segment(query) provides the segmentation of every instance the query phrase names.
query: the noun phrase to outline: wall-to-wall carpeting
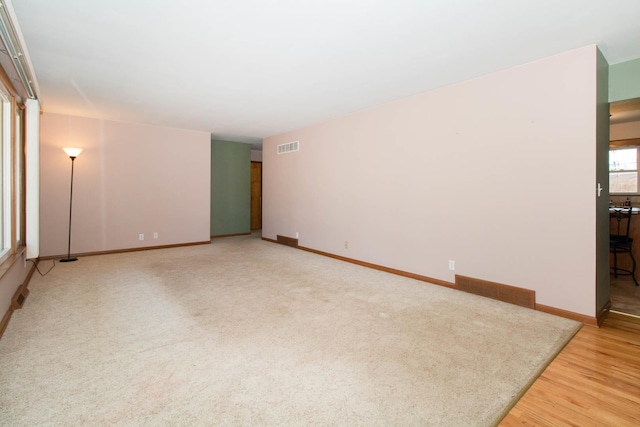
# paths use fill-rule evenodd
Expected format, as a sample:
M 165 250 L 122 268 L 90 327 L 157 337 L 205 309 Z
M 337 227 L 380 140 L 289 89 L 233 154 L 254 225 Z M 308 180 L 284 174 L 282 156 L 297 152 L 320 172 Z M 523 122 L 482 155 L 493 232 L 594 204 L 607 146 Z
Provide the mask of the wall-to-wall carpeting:
M 496 422 L 579 328 L 576 322 L 446 288 L 366 268 L 260 240 L 256 235 L 216 239 L 209 245 L 85 257 L 74 263 L 58 264 L 44 278 L 36 274 L 30 283 L 30 296 L 22 310 L 16 312 L 0 343 L 0 425 L 160 425 L 490 425 Z

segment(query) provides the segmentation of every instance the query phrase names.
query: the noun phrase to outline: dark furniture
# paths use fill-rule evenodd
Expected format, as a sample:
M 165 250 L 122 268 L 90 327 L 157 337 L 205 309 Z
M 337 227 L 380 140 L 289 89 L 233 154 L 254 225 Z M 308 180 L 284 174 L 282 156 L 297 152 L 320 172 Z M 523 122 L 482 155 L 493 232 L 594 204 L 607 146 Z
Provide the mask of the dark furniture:
M 636 262 L 632 251 L 633 239 L 630 235 L 630 228 L 632 216 L 632 207 L 622 207 L 620 208 L 614 208 L 610 209 L 610 217 L 612 221 L 615 221 L 613 230 L 610 234 L 610 251 L 613 255 L 614 262 L 611 268 L 616 279 L 620 275 L 631 275 L 636 286 L 639 285 L 635 276 Z M 617 258 L 619 254 L 629 254 L 632 261 L 632 266 L 631 270 L 618 267 Z

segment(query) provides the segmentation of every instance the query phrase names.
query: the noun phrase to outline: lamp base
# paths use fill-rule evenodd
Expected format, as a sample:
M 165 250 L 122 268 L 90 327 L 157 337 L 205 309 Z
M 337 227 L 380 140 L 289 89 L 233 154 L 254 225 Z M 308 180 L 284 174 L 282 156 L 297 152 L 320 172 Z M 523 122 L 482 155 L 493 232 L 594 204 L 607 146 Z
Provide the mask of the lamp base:
M 71 262 L 76 261 L 79 259 L 77 258 L 63 258 L 65 259 L 60 259 L 59 262 Z

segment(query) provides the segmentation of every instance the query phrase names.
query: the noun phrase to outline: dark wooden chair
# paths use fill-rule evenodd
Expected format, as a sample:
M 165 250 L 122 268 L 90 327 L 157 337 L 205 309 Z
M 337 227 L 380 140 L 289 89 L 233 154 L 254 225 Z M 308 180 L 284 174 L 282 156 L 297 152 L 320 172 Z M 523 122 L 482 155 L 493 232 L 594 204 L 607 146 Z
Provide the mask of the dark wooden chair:
M 625 207 L 623 208 L 615 208 L 610 211 L 610 216 L 614 223 L 615 232 L 610 232 L 610 251 L 613 255 L 614 261 L 611 268 L 616 279 L 620 275 L 631 275 L 636 286 L 640 286 L 635 276 L 636 262 L 632 249 L 633 243 L 633 239 L 630 235 L 630 228 L 632 216 L 632 207 Z M 627 269 L 618 267 L 618 254 L 629 254 L 632 262 L 632 269 Z

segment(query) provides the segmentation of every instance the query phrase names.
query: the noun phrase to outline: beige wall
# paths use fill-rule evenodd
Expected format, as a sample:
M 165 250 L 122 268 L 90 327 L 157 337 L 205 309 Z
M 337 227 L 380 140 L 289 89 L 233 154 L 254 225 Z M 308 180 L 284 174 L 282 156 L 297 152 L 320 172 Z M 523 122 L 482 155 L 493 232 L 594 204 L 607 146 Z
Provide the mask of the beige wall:
M 31 261 L 26 261 L 24 252 L 8 269 L 2 276 L 0 279 L 0 321 L 5 315 L 12 304 L 12 299 L 17 290 L 23 283 L 33 265 Z
M 612 141 L 619 140 L 640 138 L 640 121 L 634 121 L 636 122 L 631 122 L 614 124 L 610 126 L 610 138 Z
M 84 149 L 75 162 L 71 253 L 81 253 L 205 241 L 209 240 L 210 185 L 210 137 L 208 133 L 153 126 L 117 122 L 45 113 L 41 119 L 40 255 L 45 256 L 66 254 L 69 210 L 69 186 L 71 162 L 61 148 L 68 146 L 78 146 Z M 145 234 L 144 242 L 137 239 L 140 232 Z M 153 232 L 158 232 L 158 239 L 153 238 Z
M 298 236 L 301 246 L 451 282 L 456 273 L 535 290 L 538 303 L 590 316 L 595 314 L 596 299 L 595 266 L 595 202 L 597 47 L 590 46 L 384 105 L 310 127 L 263 140 L 263 236 L 274 239 L 277 235 Z M 276 144 L 300 140 L 300 152 L 276 155 Z M 456 260 L 456 272 L 448 270 L 448 260 Z
M 260 162 L 262 161 L 262 151 L 258 150 L 251 150 L 251 161 Z

